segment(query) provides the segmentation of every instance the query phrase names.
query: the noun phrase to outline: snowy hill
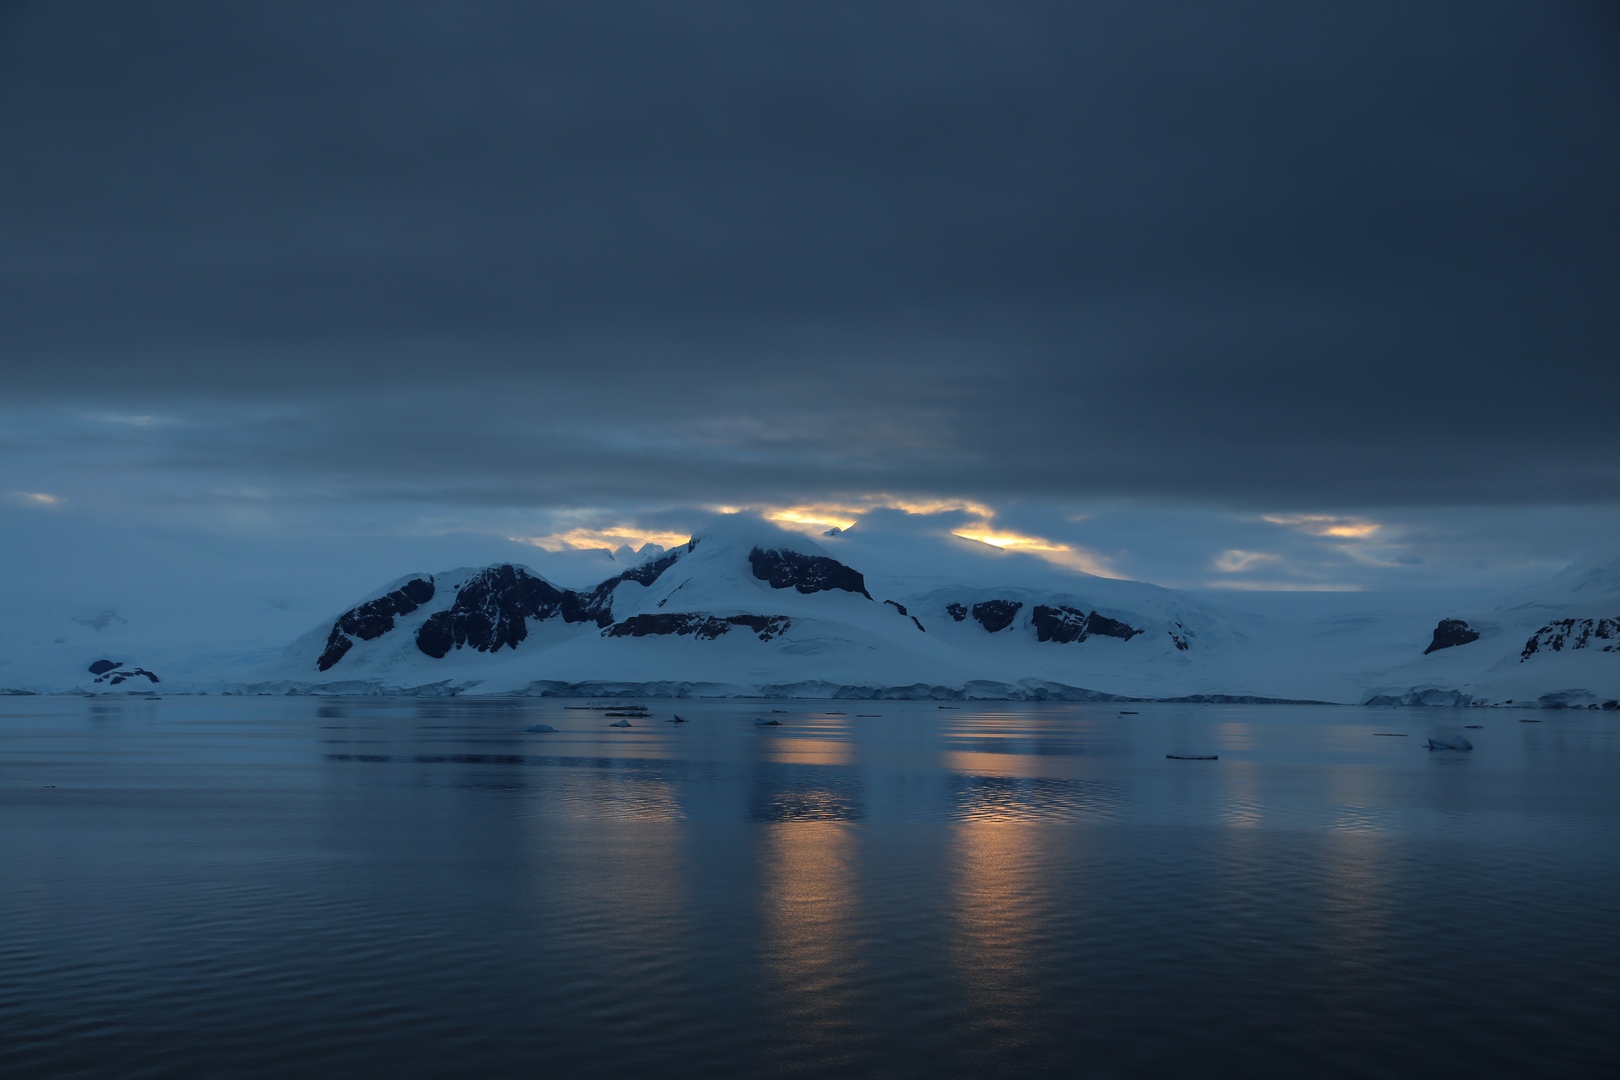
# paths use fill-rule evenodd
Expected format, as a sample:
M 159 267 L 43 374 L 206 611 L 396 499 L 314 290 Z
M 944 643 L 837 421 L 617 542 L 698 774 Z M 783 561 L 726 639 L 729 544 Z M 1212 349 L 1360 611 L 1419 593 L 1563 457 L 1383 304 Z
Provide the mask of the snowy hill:
M 1582 707 L 1620 701 L 1620 559 L 1596 566 L 1572 568 L 1545 583 L 1511 594 L 1482 612 L 1448 614 L 1438 622 L 1424 653 L 1387 672 L 1368 697 L 1374 703 L 1455 704 L 1511 702 L 1549 707 Z
M 200 610 L 173 603 L 87 615 L 34 623 L 0 652 L 0 691 L 160 694 L 177 692 L 1064 698 L 1182 698 L 1443 704 L 1600 705 L 1620 698 L 1620 561 L 1579 569 L 1496 601 L 1422 593 L 1212 597 L 1090 575 L 960 538 L 852 531 L 814 539 L 738 515 L 675 548 L 544 561 L 555 577 L 515 561 L 400 576 L 325 617 L 284 648 L 266 647 L 251 635 L 287 635 L 285 616 L 260 625 L 220 601 Z
M 676 693 L 980 696 L 1170 696 L 1204 692 L 1205 674 L 1242 647 L 1241 618 L 1157 587 L 1053 570 L 1047 586 L 955 586 L 899 597 L 876 593 L 864 574 L 809 538 L 754 523 L 740 523 L 711 533 L 585 589 L 566 589 L 525 566 L 511 564 L 401 577 L 305 635 L 254 684 L 278 691 L 541 693 L 671 692 Z

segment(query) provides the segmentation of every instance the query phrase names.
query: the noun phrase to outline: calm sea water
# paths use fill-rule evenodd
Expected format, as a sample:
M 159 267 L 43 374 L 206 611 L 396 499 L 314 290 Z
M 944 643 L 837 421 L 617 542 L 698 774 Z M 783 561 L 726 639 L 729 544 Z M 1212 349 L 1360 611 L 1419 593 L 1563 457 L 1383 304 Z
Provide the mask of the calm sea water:
M 1620 715 L 1612 713 L 1142 705 L 1133 707 L 1013 704 L 649 702 L 654 716 L 625 730 L 565 702 L 202 698 L 147 701 L 28 698 L 0 700 L 0 1076 L 809 1076 L 1613 1076 L 1620 1072 Z M 1467 725 L 1474 752 L 1428 752 L 1423 738 Z M 1167 760 L 1166 753 L 1219 754 L 1219 761 Z

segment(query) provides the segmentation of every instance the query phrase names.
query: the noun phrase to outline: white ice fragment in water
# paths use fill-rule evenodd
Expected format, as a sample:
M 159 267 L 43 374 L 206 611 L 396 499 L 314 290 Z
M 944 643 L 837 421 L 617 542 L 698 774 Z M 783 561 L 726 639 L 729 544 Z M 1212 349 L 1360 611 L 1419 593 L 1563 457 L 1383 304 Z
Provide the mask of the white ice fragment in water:
M 552 733 L 559 730 L 550 725 L 541 723 L 528 726 L 522 729 L 524 732 L 535 733 Z
M 1430 738 L 1427 742 L 1427 748 L 1431 750 L 1459 750 L 1464 751 L 1473 749 L 1471 742 L 1461 735 L 1448 738 Z
M 622 719 L 614 722 L 609 725 L 610 727 L 623 728 L 630 728 L 632 725 L 628 719 Z

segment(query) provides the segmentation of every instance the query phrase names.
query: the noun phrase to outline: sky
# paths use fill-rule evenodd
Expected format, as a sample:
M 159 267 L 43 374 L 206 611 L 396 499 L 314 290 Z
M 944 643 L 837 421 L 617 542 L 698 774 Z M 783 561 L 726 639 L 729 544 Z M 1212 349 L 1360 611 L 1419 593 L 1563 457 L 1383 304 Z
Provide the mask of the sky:
M 815 533 L 834 526 L 935 537 L 959 534 L 1087 572 L 1221 591 L 1510 588 L 1620 549 L 1620 8 L 1605 2 L 1259 3 L 473 3 L 12 3 L 0 7 L 0 595 L 15 619 L 63 594 L 88 615 L 132 587 L 194 598 L 248 582 L 265 603 L 323 611 L 400 574 L 511 558 L 582 569 L 603 549 L 677 543 L 723 512 L 751 512 Z

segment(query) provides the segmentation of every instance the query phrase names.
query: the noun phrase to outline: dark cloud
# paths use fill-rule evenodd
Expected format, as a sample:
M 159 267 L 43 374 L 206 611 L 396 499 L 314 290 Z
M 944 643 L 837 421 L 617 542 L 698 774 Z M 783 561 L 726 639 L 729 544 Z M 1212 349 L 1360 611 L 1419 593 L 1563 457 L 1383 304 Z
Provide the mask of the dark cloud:
M 742 501 L 882 490 L 1009 498 L 1132 496 L 1258 505 L 1612 501 L 1620 492 L 1620 426 L 1603 414 L 1620 393 L 1620 49 L 1612 12 L 1597 4 L 948 4 L 911 4 L 17 4 L 0 20 L 0 362 L 13 401 L 120 401 L 215 419 L 152 434 L 149 459 L 388 498 L 532 505 L 635 499 Z

